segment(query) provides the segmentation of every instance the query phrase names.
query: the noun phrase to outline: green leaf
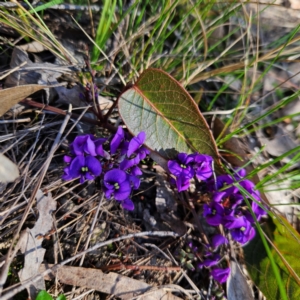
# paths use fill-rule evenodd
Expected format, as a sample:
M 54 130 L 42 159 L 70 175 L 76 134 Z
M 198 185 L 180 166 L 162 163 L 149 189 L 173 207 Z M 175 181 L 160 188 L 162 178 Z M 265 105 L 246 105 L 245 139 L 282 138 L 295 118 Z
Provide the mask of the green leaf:
M 49 293 L 47 291 L 43 290 L 39 292 L 36 298 L 36 300 L 53 300 L 53 299 Z
M 62 294 L 60 295 L 55 299 L 58 300 L 67 300 L 67 298 L 65 297 L 66 296 Z
M 297 231 L 289 224 L 287 220 L 280 216 L 272 219 L 270 218 L 262 227 L 267 237 L 272 243 L 270 246 L 271 252 L 277 267 L 279 270 L 281 279 L 285 288 L 285 290 L 289 300 L 296 300 L 300 299 L 300 280 L 298 274 L 300 274 L 300 237 Z M 248 245 L 244 247 L 245 260 L 247 264 L 247 268 L 253 281 L 255 283 L 268 299 L 280 300 L 281 298 L 274 272 L 270 266 L 270 262 L 263 244 L 258 234 Z
M 129 131 L 135 136 L 141 131 L 146 132 L 146 146 L 152 150 L 157 152 L 165 159 L 172 159 L 180 152 L 190 153 L 197 152 L 210 155 L 214 157 L 218 165 L 219 159 L 217 148 L 213 137 L 207 124 L 195 102 L 179 82 L 163 71 L 156 69 L 148 69 L 143 72 L 134 85 L 120 96 L 118 104 L 120 114 Z

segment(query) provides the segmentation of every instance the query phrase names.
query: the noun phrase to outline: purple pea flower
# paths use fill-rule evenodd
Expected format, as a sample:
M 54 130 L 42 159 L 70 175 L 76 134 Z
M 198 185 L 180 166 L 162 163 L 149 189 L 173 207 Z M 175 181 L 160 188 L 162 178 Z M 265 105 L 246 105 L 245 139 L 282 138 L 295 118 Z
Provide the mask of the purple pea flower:
M 207 184 L 208 184 L 208 189 L 212 192 L 218 191 L 219 189 L 224 188 L 228 185 L 229 187 L 226 189 L 222 191 L 226 192 L 229 195 L 236 190 L 237 190 L 237 188 L 233 186 L 229 186 L 231 185 L 235 182 L 234 181 L 231 175 L 227 174 L 225 175 L 221 175 L 217 176 L 216 181 L 213 179 L 209 180 Z
M 228 241 L 226 237 L 220 234 L 217 234 L 213 236 L 211 244 L 213 248 L 217 248 L 219 246 L 223 244 L 228 244 Z
M 125 209 L 131 211 L 134 209 L 134 205 L 131 199 L 129 198 L 124 199 L 126 200 L 121 201 L 121 204 L 124 210 Z
M 214 268 L 211 270 L 211 274 L 213 278 L 221 284 L 226 282 L 228 277 L 230 273 L 230 268 L 224 268 L 226 269 L 218 268 Z
M 96 154 L 102 157 L 103 157 L 108 160 L 110 159 L 110 154 L 106 151 L 103 149 L 103 144 L 108 140 L 105 138 L 100 138 L 96 140 L 95 141 L 95 150 Z
M 220 225 L 223 221 L 224 209 L 222 205 L 214 201 L 209 204 L 210 205 L 204 204 L 203 209 L 203 215 L 206 219 L 206 221 L 209 225 L 216 226 Z
M 92 156 L 87 156 L 79 155 L 74 158 L 75 159 L 70 160 L 69 157 L 64 158 L 66 162 L 70 162 L 70 165 L 65 168 L 64 171 L 63 179 L 65 180 L 69 180 L 80 177 L 80 183 L 84 183 L 87 180 L 91 180 L 100 175 L 102 171 L 102 168 L 100 163 L 96 158 Z
M 136 164 L 137 164 L 135 159 L 134 158 L 129 160 L 128 159 L 124 159 L 120 164 L 120 169 L 125 171 L 129 174 L 134 175 L 142 175 L 142 171 L 140 169 Z
M 177 188 L 179 192 L 182 191 L 187 190 L 190 184 L 190 180 L 194 175 L 194 170 L 192 166 L 193 160 L 194 160 L 192 156 L 185 153 L 179 153 L 177 159 L 178 160 L 172 160 L 168 161 L 168 166 L 169 170 L 172 174 L 176 176 L 176 182 Z
M 133 137 L 129 143 L 127 153 L 127 157 L 129 157 L 133 154 L 136 154 L 136 157 L 138 157 L 139 161 L 143 160 L 150 152 L 148 149 L 142 146 L 144 144 L 146 137 L 146 133 L 144 132 L 140 132 L 137 136 Z
M 235 192 L 237 193 L 232 192 L 229 196 L 228 194 L 225 189 L 225 191 L 219 192 L 215 192 L 213 195 L 213 201 L 214 201 L 221 204 L 224 208 L 226 210 L 226 214 L 230 214 L 234 209 L 244 201 L 244 197 L 236 190 Z
M 212 163 L 213 159 L 212 157 L 208 155 L 200 154 L 196 153 L 196 154 L 191 155 L 194 159 L 194 164 L 195 176 L 196 176 L 198 180 L 206 180 L 211 177 L 213 172 L 212 169 Z
M 233 239 L 242 244 L 244 244 L 252 239 L 255 235 L 255 231 L 251 224 L 248 220 L 244 215 L 240 216 L 236 216 L 238 217 L 232 216 L 228 216 L 224 217 L 224 227 L 230 230 L 231 235 Z
M 89 134 L 85 135 L 79 136 L 76 137 L 71 145 L 71 151 L 76 155 L 82 155 L 86 154 L 88 155 L 95 156 L 97 155 L 96 150 L 96 148 L 94 140 L 95 139 L 93 135 Z
M 200 268 L 204 266 L 205 267 L 210 267 L 218 264 L 219 263 L 221 258 L 219 254 L 210 254 L 204 261 L 198 264 L 198 268 L 199 266 Z
M 116 153 L 118 148 L 120 147 L 121 148 L 121 152 L 123 152 L 128 149 L 127 148 L 125 141 L 125 133 L 122 127 L 120 126 L 119 126 L 117 131 L 115 135 L 111 141 L 110 144 L 110 152 L 111 154 L 115 154 Z
M 115 199 L 121 201 L 126 200 L 129 196 L 131 192 L 131 187 L 130 182 L 127 175 L 124 171 L 117 169 L 113 169 L 109 171 L 104 175 L 104 186 L 105 194 L 108 199 L 110 199 L 112 195 L 113 195 Z

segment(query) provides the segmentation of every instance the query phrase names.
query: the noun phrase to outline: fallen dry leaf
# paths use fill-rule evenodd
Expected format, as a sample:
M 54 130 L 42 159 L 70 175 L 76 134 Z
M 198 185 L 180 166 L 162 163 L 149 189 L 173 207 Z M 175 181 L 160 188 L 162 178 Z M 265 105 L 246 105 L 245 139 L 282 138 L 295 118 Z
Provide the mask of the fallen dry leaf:
M 36 92 L 45 88 L 47 88 L 50 86 L 37 85 L 33 84 L 35 85 L 28 85 L 18 86 L 1 90 L 0 91 L 0 116 L 1 116 L 5 113 L 12 107 L 19 102 L 25 98 Z
M 50 274 L 44 277 L 47 280 L 52 280 L 56 277 L 60 282 L 68 285 L 84 287 L 97 290 L 104 293 L 114 295 L 124 300 L 128 300 L 139 295 L 139 300 L 155 300 L 159 299 L 164 300 L 179 300 L 181 299 L 162 289 L 147 293 L 151 289 L 151 286 L 144 282 L 111 272 L 105 275 L 101 270 L 88 268 L 68 266 L 60 266 L 54 274 Z M 54 265 L 46 265 L 42 264 L 39 269 L 40 274 Z
M 233 300 L 254 300 L 254 298 L 252 294 L 252 290 L 250 288 L 244 275 L 241 270 L 239 265 L 234 261 L 230 261 L 230 268 L 231 270 L 230 275 L 227 281 L 227 295 L 228 299 Z
M 52 213 L 56 208 L 56 203 L 53 199 L 50 192 L 46 197 L 41 190 L 38 190 L 36 197 L 37 199 L 37 208 L 39 212 L 39 217 L 35 225 L 32 229 L 27 228 L 22 236 L 20 244 L 21 248 L 21 252 L 25 254 L 24 261 L 24 268 L 20 270 L 19 275 L 20 281 L 22 282 L 33 277 L 39 273 L 39 268 L 44 258 L 45 250 L 41 245 L 42 245 L 44 235 L 45 235 L 51 231 L 53 224 Z M 43 279 L 33 282 L 28 289 L 28 292 L 33 300 L 37 294 L 39 290 L 45 290 L 45 284 Z
M 298 146 L 289 134 L 284 127 L 279 124 L 267 127 L 262 130 L 257 130 L 257 136 L 261 144 L 265 146 L 265 150 L 271 155 L 276 157 L 280 156 L 289 151 L 297 147 Z M 291 158 L 292 159 L 295 154 L 286 157 L 281 161 L 285 162 L 289 162 Z
M 1 152 L 0 154 L 0 182 L 3 183 L 7 183 L 15 181 L 15 180 L 19 175 L 19 171 L 17 165 L 14 163 L 4 155 Z

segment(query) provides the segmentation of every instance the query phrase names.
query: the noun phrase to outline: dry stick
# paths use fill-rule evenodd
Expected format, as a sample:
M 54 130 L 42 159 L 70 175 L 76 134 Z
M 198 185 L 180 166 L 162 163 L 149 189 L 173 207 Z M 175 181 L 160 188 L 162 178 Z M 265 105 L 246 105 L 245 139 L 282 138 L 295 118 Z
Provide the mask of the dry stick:
M 203 241 L 206 245 L 210 245 L 209 241 L 200 222 L 196 212 L 195 207 L 192 201 L 190 200 L 188 195 L 187 192 L 184 192 L 185 198 L 188 200 L 186 200 L 192 212 L 194 220 L 195 221 L 199 232 Z
M 201 299 L 203 298 L 202 295 L 201 291 L 198 288 L 195 284 L 190 278 L 187 274 L 188 273 L 184 270 L 182 270 L 182 273 L 185 278 L 189 283 L 192 288 L 193 288 L 197 295 L 198 295 L 202 298 Z M 178 263 L 174 258 L 170 252 L 168 248 L 167 251 L 168 252 L 170 257 L 171 257 L 173 262 L 174 262 L 174 264 L 178 265 Z
M 100 209 L 102 206 L 103 205 L 104 193 L 102 192 L 100 200 L 95 214 L 94 217 L 87 239 L 84 250 L 87 250 L 91 237 L 93 233 L 100 210 Z M 83 255 L 80 262 L 79 266 L 81 267 L 84 261 L 85 255 Z
M 103 242 L 99 243 L 88 249 L 77 254 L 70 258 L 63 261 L 59 264 L 55 265 L 50 269 L 50 268 L 42 273 L 37 275 L 30 279 L 24 281 L 23 284 L 19 283 L 3 291 L 7 293 L 2 296 L 0 300 L 7 300 L 11 299 L 15 295 L 23 290 L 29 286 L 34 282 L 47 275 L 52 272 L 56 272 L 60 266 L 66 265 L 66 264 L 75 260 L 83 255 L 93 251 L 107 245 L 127 239 L 135 238 L 139 237 L 148 236 L 154 236 L 163 237 L 170 236 L 175 238 L 180 236 L 174 232 L 170 231 L 157 231 L 155 232 L 151 231 L 142 232 L 138 233 L 130 234 Z
M 11 263 L 14 258 L 14 255 L 18 249 L 18 248 L 13 249 L 15 245 L 18 238 L 19 238 L 21 229 L 34 202 L 37 192 L 39 189 L 45 176 L 53 156 L 57 148 L 63 132 L 71 116 L 71 110 L 73 105 L 69 104 L 68 114 L 66 116 L 53 144 L 48 157 L 45 163 L 44 163 L 42 171 L 34 188 L 32 194 L 25 211 L 17 229 L 16 233 L 11 241 L 11 245 L 7 254 L 7 257 L 0 276 L 0 296 L 2 293 L 3 287 L 6 280 L 8 274 L 8 270 Z
M 16 71 L 26 64 L 28 63 L 25 61 L 23 62 L 18 66 L 14 67 L 16 68 L 11 69 L 6 72 L 1 76 L 0 75 L 0 80 L 4 79 L 6 77 L 12 73 Z
M 31 106 L 39 108 L 56 113 L 60 115 L 66 116 L 69 113 L 59 108 L 58 108 L 40 103 L 30 100 L 24 99 L 26 100 L 22 100 L 21 103 L 30 105 Z M 81 120 L 90 124 L 95 125 L 100 125 L 99 122 L 99 121 L 85 117 L 81 117 Z M 77 114 L 72 113 L 71 116 L 71 118 L 78 119 L 79 115 Z
M 30 100 L 25 99 L 20 102 L 26 104 L 33 106 L 34 107 L 41 108 L 45 110 L 53 112 L 64 116 L 67 115 L 67 112 L 58 108 L 52 106 L 46 105 Z M 116 132 L 117 128 L 114 126 L 110 124 L 105 121 L 104 124 L 100 121 L 82 116 L 80 119 L 80 120 L 90 124 L 95 125 L 102 126 L 106 128 L 110 131 L 112 132 Z M 71 116 L 71 118 L 76 119 L 78 119 L 80 115 L 72 113 Z
M 0 124 L 16 123 L 31 122 L 31 119 L 29 118 L 22 118 L 24 119 L 20 119 L 4 120 L 0 120 Z

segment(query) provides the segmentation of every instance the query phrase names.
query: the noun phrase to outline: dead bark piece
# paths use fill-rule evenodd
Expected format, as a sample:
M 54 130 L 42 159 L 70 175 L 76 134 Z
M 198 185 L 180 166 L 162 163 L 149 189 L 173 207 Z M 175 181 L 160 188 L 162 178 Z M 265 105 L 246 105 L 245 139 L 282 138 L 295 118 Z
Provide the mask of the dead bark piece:
M 155 300 L 159 299 L 170 300 L 179 300 L 181 299 L 162 289 L 147 293 L 151 288 L 151 286 L 144 282 L 137 280 L 111 272 L 105 275 L 101 270 L 88 268 L 68 266 L 61 266 L 56 271 L 45 276 L 45 280 L 53 280 L 56 276 L 59 281 L 65 284 L 76 286 L 85 287 L 90 289 L 94 289 L 107 294 L 112 294 L 124 300 L 128 300 L 139 295 L 139 299 L 148 300 Z M 39 272 L 41 273 L 48 269 L 49 269 L 54 265 L 46 265 L 44 264 L 40 266 Z
M 24 267 L 19 273 L 19 277 L 21 282 L 29 279 L 39 274 L 39 268 L 44 258 L 45 249 L 41 247 L 43 240 L 43 236 L 47 234 L 52 229 L 53 221 L 51 213 L 56 209 L 56 203 L 53 199 L 50 193 L 46 197 L 41 190 L 38 190 L 37 195 L 37 208 L 39 212 L 39 217 L 35 225 L 32 229 L 26 229 L 21 241 L 20 246 L 21 252 L 24 253 Z M 28 293 L 33 300 L 37 294 L 39 290 L 45 290 L 45 284 L 43 279 L 34 282 L 28 289 Z

